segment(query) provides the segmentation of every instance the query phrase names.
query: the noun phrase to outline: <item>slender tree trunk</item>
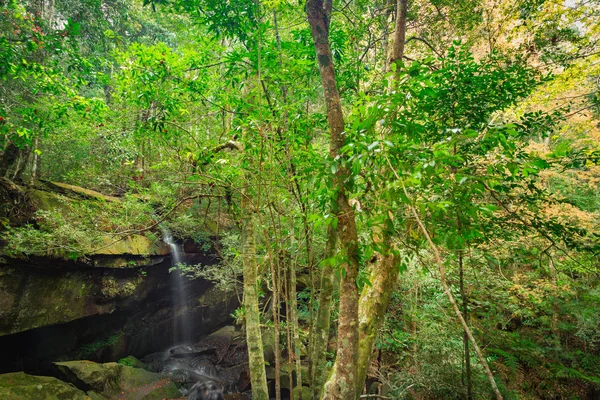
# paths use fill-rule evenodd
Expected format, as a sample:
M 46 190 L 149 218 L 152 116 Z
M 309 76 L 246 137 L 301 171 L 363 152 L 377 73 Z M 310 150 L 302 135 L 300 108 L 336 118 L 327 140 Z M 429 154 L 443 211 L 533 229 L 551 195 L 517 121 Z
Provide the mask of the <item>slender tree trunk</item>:
M 302 382 L 300 348 L 300 344 L 299 329 L 297 313 L 297 296 L 296 287 L 297 283 L 296 278 L 295 257 L 296 251 L 294 251 L 295 240 L 294 233 L 294 223 L 293 218 L 290 218 L 291 222 L 290 226 L 291 232 L 291 241 L 290 245 L 292 251 L 290 255 L 289 272 L 289 283 L 290 315 L 292 335 L 292 344 L 289 350 L 293 352 L 293 359 L 295 360 L 296 380 L 296 387 L 298 391 L 298 399 L 302 400 Z
M 275 266 L 276 264 L 271 253 L 270 260 L 270 264 L 272 279 L 272 308 L 274 331 L 274 340 L 275 374 L 275 396 L 276 400 L 281 400 L 280 372 L 281 364 L 280 358 L 281 354 L 280 345 L 280 319 L 279 315 L 280 297 L 279 284 L 280 286 L 279 274 Z
M 372 351 L 377 335 L 377 330 L 383 321 L 397 278 L 396 257 L 391 254 L 379 255 L 377 262 L 372 264 L 369 274 L 372 285 L 364 288 L 359 305 L 359 344 L 357 382 L 357 398 L 365 381 L 372 356 Z M 407 0 L 397 0 L 396 19 L 393 43 L 393 49 L 391 62 L 398 63 L 403 57 L 406 31 Z M 388 231 L 375 232 L 374 241 L 381 243 L 389 249 L 393 245 Z M 396 74 L 396 79 L 400 76 Z
M 331 319 L 331 310 L 333 294 L 335 286 L 334 273 L 334 269 L 332 263 L 327 262 L 322 268 L 317 314 L 316 318 L 312 353 L 311 357 L 313 361 L 313 375 L 311 379 L 311 387 L 313 400 L 320 399 L 325 380 L 327 347 L 329 342 L 329 338 Z M 328 237 L 326 245 L 326 255 L 329 256 L 335 254 L 338 244 L 338 238 L 336 230 L 330 225 L 328 229 Z
M 472 389 L 471 370 L 469 338 L 465 331 L 463 334 L 464 355 L 465 361 L 465 384 L 467 392 L 467 400 L 473 400 Z M 462 300 L 462 305 L 465 322 L 468 325 L 469 318 L 468 313 L 468 301 L 464 286 L 463 252 L 460 249 L 458 253 L 459 268 L 460 292 Z
M 383 17 L 383 38 L 382 43 L 383 63 L 383 72 L 385 73 L 389 71 L 389 37 L 389 18 L 392 12 L 392 0 L 387 0 L 386 5 L 386 10 Z
M 242 220 L 243 254 L 244 292 L 244 300 L 246 331 L 246 338 L 248 350 L 250 374 L 253 398 L 259 400 L 269 400 L 268 392 L 260 320 L 260 315 L 258 293 L 258 266 L 256 260 L 256 249 L 255 226 L 256 222 L 255 211 L 247 196 L 248 196 L 245 189 L 242 194 Z
M 15 168 L 12 179 L 15 183 L 16 182 L 24 183 L 23 176 L 26 170 L 31 152 L 31 147 L 28 146 L 23 149 L 19 151 L 19 156 Z
M 347 169 L 339 167 L 334 177 L 333 186 L 338 195 L 334 201 L 333 210 L 338 222 L 340 244 L 346 260 L 340 285 L 340 301 L 337 342 L 336 363 L 330 377 L 324 387 L 324 398 L 347 400 L 355 396 L 356 390 L 358 343 L 358 308 L 359 292 L 356 283 L 359 265 L 357 232 L 353 207 L 349 204 L 344 185 L 345 180 L 351 175 Z M 317 57 L 327 111 L 330 134 L 330 156 L 333 161 L 340 155 L 340 150 L 344 144 L 344 137 L 343 133 L 345 125 L 329 41 L 329 31 L 332 6 L 332 0 L 308 0 L 306 8 Z
M 286 312 L 286 337 L 287 341 L 288 363 L 288 373 L 290 393 L 290 399 L 293 400 L 294 396 L 293 395 L 293 344 L 291 328 L 291 316 L 290 294 L 290 290 L 288 269 L 285 258 L 282 263 L 284 267 L 284 283 L 286 295 L 286 300 L 285 304 Z
M 502 400 L 503 398 L 496 383 L 492 372 L 468 325 L 467 324 L 451 291 L 446 279 L 445 270 L 441 256 L 437 247 L 433 242 L 415 207 L 411 205 L 409 207 L 429 245 L 433 252 L 436 263 L 438 267 L 441 282 L 445 292 L 458 319 L 470 341 L 475 351 L 493 390 L 497 400 Z M 411 199 L 407 190 L 403 187 L 404 192 L 407 198 Z M 396 177 L 399 181 L 400 179 L 399 175 L 394 171 Z M 392 167 L 390 163 L 390 168 Z
M 553 336 L 553 340 L 556 348 L 561 348 L 560 334 L 558 326 L 558 317 L 560 312 L 557 301 L 558 295 L 558 276 L 557 271 L 555 267 L 554 261 L 549 252 L 547 252 L 548 257 L 549 261 L 549 270 L 552 281 L 552 310 L 551 327 Z
M 29 182 L 30 180 L 30 184 L 33 184 L 37 178 L 40 171 L 40 158 L 38 153 L 39 151 L 39 138 L 34 139 L 34 150 L 31 154 L 31 172 Z

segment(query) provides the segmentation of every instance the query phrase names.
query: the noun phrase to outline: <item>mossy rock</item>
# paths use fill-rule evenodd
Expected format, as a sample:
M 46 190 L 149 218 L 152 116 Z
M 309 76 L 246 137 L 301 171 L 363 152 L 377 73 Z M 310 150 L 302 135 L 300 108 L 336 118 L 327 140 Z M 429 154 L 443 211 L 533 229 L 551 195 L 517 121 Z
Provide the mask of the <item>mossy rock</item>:
M 164 375 L 151 372 L 140 368 L 136 368 L 127 366 L 123 366 L 121 373 L 121 378 L 120 382 L 121 390 L 120 398 L 131 400 L 149 400 L 171 398 L 177 398 L 181 397 L 181 393 L 170 379 Z
M 69 384 L 52 377 L 29 375 L 21 372 L 0 375 L 0 398 L 4 400 L 89 400 L 92 399 L 82 391 Z
M 137 368 L 147 369 L 148 367 L 147 365 L 132 355 L 122 358 L 118 361 L 119 364 L 130 367 Z
M 168 246 L 164 245 L 159 245 L 145 236 L 141 235 L 131 235 L 116 241 L 114 237 L 108 236 L 102 238 L 103 244 L 101 244 L 97 250 L 91 249 L 86 254 L 101 255 L 111 255 L 115 256 L 124 255 L 145 256 L 160 255 L 166 255 L 169 251 Z
M 30 199 L 35 209 L 40 210 L 59 210 L 63 214 L 67 214 L 71 212 L 70 207 L 74 200 L 62 195 L 56 193 L 39 190 L 32 190 L 30 193 Z
M 81 361 L 56 362 L 55 364 L 64 379 L 75 384 L 76 386 L 102 393 L 115 393 L 119 391 L 121 371 L 124 366 L 116 363 L 110 363 L 100 364 L 85 360 Z
M 99 304 L 93 300 L 98 287 L 93 284 L 92 278 L 89 274 L 72 271 L 66 271 L 62 275 L 34 274 L 23 268 L 9 268 L 1 270 L 0 289 L 0 335 L 4 335 L 44 326 L 71 321 L 86 316 L 109 313 L 114 310 L 114 304 L 109 303 Z
M 62 375 L 67 380 L 87 390 L 89 395 L 93 400 L 105 398 L 109 399 L 116 398 L 127 400 L 178 398 L 181 394 L 173 382 L 167 376 L 147 371 L 143 369 L 115 363 L 107 363 L 101 364 L 88 361 L 72 361 L 68 362 L 59 362 L 55 363 Z M 132 357 L 128 360 L 134 360 L 140 363 L 137 359 Z
M 232 325 L 227 325 L 208 335 L 208 338 L 215 339 L 221 339 L 227 342 L 231 342 L 234 338 L 240 334 L 240 333 L 236 331 L 236 327 Z

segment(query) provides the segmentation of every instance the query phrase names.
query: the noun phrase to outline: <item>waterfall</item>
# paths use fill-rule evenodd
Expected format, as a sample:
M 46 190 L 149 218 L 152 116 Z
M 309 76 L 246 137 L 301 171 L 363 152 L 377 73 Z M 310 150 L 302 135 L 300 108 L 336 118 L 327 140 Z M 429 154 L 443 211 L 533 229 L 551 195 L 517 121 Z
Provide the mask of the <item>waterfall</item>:
M 171 272 L 172 299 L 174 316 L 174 343 L 187 343 L 191 342 L 191 330 L 189 318 L 190 312 L 189 296 L 187 284 L 187 280 L 178 267 L 176 269 Z M 161 228 L 163 235 L 163 240 L 170 248 L 171 252 L 172 266 L 177 267 L 182 263 L 182 252 L 179 245 L 175 242 L 170 232 L 163 228 Z

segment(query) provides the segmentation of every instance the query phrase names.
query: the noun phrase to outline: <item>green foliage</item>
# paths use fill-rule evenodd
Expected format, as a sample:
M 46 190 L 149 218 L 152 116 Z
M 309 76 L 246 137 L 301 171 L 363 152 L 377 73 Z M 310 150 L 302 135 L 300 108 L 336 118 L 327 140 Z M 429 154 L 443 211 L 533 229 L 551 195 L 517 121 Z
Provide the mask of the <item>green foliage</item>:
M 95 342 L 81 346 L 79 350 L 81 357 L 89 357 L 93 355 L 104 348 L 109 347 L 119 342 L 124 335 L 123 331 L 117 331 L 108 336 L 104 339 L 100 339 Z
M 376 281 L 367 271 L 375 256 L 398 254 L 403 275 L 377 345 L 394 364 L 378 375 L 389 376 L 392 397 L 403 398 L 411 387 L 422 398 L 464 398 L 462 335 L 434 272 L 424 236 L 406 208 L 414 205 L 444 258 L 453 292 L 469 301 L 469 321 L 489 360 L 506 398 L 561 396 L 569 385 L 594 385 L 598 378 L 598 297 L 597 236 L 597 123 L 586 114 L 586 123 L 574 127 L 562 121 L 560 115 L 578 115 L 579 106 L 597 108 L 597 9 L 586 3 L 571 9 L 559 1 L 497 2 L 493 11 L 488 4 L 471 0 L 410 2 L 405 64 L 386 69 L 395 15 L 386 2 L 358 1 L 334 5 L 329 37 L 346 124 L 342 154 L 334 159 L 328 155 L 328 121 L 313 44 L 303 5 L 284 1 L 153 0 L 135 1 L 66 0 L 57 3 L 54 23 L 36 15 L 35 3 L 2 2 L 0 8 L 0 161 L 6 161 L 9 142 L 21 150 L 6 176 L 12 180 L 20 164 L 32 175 L 95 189 L 120 197 L 120 204 L 62 201 L 57 208 L 38 212 L 28 226 L 12 227 L 4 219 L 3 253 L 10 256 L 39 255 L 82 257 L 110 238 L 142 232 L 152 240 L 160 240 L 154 225 L 163 224 L 175 237 L 195 240 L 205 250 L 215 248 L 222 260 L 218 266 L 175 266 L 186 277 L 209 279 L 222 291 L 240 291 L 243 252 L 240 223 L 251 213 L 256 222 L 259 281 L 272 286 L 271 263 L 281 272 L 293 262 L 300 277 L 311 271 L 318 282 L 322 266 L 333 266 L 337 278 L 345 273 L 346 256 L 341 250 L 326 255 L 327 228 L 338 230 L 336 174 L 349 171 L 344 187 L 356 213 L 361 268 L 356 283 L 363 291 Z M 300 325 L 308 324 L 319 288 L 309 287 L 298 294 Z M 473 384 L 476 399 L 491 396 L 482 367 L 473 359 Z M 458 253 L 465 255 L 465 292 L 458 291 Z M 563 83 L 577 80 L 587 93 L 571 93 Z M 84 350 L 88 355 L 118 339 L 113 336 Z M 557 96 L 583 100 L 581 105 L 553 104 Z M 338 319 L 338 293 L 334 293 L 332 319 Z M 593 55 L 573 67 L 569 61 L 588 53 Z M 233 318 L 243 323 L 246 311 L 238 309 Z M 555 83 L 561 88 L 548 95 L 543 91 Z M 380 243 L 382 233 L 390 237 L 390 243 Z M 284 319 L 282 329 L 294 326 Z M 428 267 L 416 268 L 416 260 Z

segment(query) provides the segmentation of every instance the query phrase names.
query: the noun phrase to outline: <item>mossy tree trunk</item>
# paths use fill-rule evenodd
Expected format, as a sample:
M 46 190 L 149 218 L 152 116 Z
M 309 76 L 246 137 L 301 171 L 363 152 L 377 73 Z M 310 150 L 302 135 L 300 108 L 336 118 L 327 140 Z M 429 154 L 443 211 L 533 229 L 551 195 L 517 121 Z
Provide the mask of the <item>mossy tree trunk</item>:
M 337 195 L 332 200 L 332 211 L 338 221 L 338 234 L 344 261 L 340 286 L 340 299 L 336 359 L 334 370 L 325 384 L 323 397 L 329 399 L 351 399 L 356 391 L 358 344 L 358 308 L 359 292 L 356 282 L 359 267 L 358 240 L 354 209 L 349 203 L 344 183 L 351 177 L 351 171 L 340 165 L 333 177 L 333 188 Z M 332 162 L 338 158 L 345 139 L 343 133 L 345 125 L 329 41 L 329 31 L 332 8 L 332 0 L 308 0 L 306 5 L 307 17 L 310 25 L 318 63 L 327 111 L 330 134 L 330 155 Z
M 258 293 L 258 265 L 256 259 L 256 247 L 255 226 L 257 222 L 254 207 L 251 203 L 246 189 L 242 193 L 242 235 L 243 257 L 244 289 L 244 301 L 246 332 L 246 338 L 248 350 L 250 374 L 253 398 L 259 400 L 269 400 L 266 375 L 260 320 L 260 315 Z
M 372 286 L 365 286 L 361 295 L 359 305 L 359 336 L 357 384 L 357 399 L 366 379 L 368 370 L 372 357 L 374 344 L 377 338 L 378 330 L 381 326 L 393 292 L 397 279 L 398 272 L 397 263 L 397 257 L 392 254 L 386 254 L 384 255 L 379 255 L 377 260 L 372 264 L 369 273 L 369 279 Z M 386 245 L 390 247 L 391 241 L 388 235 L 386 239 Z
M 326 369 L 326 358 L 331 322 L 331 310 L 333 294 L 335 287 L 334 271 L 332 262 L 327 262 L 322 267 L 320 282 L 320 290 L 317 301 L 318 305 L 314 332 L 313 345 L 311 357 L 313 364 L 311 380 L 312 398 L 316 399 L 320 398 L 325 379 Z M 337 233 L 334 228 L 330 225 L 328 229 L 328 237 L 326 245 L 326 255 L 334 255 L 338 246 Z

